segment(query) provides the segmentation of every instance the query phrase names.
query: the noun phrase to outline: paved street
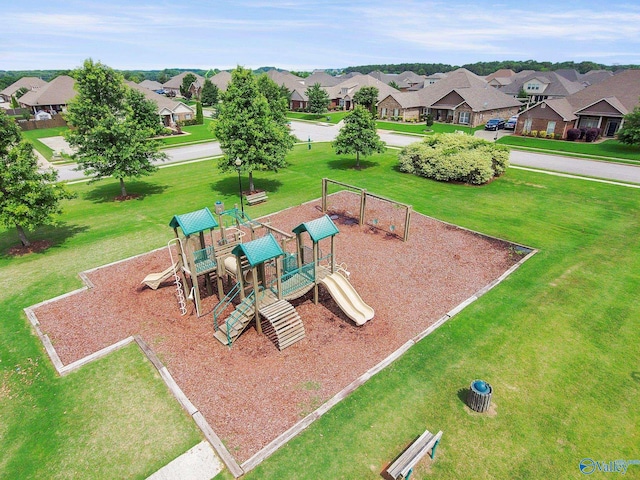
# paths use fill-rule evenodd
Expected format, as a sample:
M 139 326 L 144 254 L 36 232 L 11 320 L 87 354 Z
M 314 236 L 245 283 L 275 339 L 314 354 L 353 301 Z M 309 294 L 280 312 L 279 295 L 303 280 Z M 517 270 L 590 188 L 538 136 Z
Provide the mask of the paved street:
M 510 160 L 513 165 L 572 174 L 640 184 L 640 167 L 629 165 L 611 163 L 546 154 L 512 150 Z M 169 157 L 167 161 L 159 163 L 160 165 L 212 157 L 223 154 L 217 141 L 199 144 L 173 148 L 165 150 Z M 320 124 L 292 121 L 291 126 L 293 134 L 302 141 L 325 142 L 333 140 L 339 132 L 340 125 Z M 379 130 L 380 138 L 390 146 L 402 147 L 419 140 L 420 137 Z M 75 165 L 56 167 L 59 173 L 59 180 L 71 180 L 84 178 L 82 172 L 75 171 Z M 496 132 L 488 132 L 492 138 Z

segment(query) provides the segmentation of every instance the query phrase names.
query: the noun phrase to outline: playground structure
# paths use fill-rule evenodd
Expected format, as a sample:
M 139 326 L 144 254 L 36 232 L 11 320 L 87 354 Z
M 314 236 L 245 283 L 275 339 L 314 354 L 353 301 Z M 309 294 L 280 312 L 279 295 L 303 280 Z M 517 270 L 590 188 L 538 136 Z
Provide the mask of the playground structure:
M 304 338 L 305 334 L 302 319 L 289 301 L 300 297 L 313 290 L 313 300 L 316 305 L 319 300 L 319 284 L 323 285 L 344 313 L 358 325 L 362 325 L 374 317 L 374 310 L 365 303 L 348 280 L 348 273 L 343 266 L 337 266 L 335 260 L 335 236 L 340 231 L 328 215 L 300 224 L 289 234 L 265 222 L 254 220 L 236 208 L 225 210 L 221 202 L 216 202 L 215 215 L 207 208 L 173 217 L 169 224 L 174 229 L 175 237 L 168 245 L 172 265 L 163 272 L 147 275 L 142 283 L 154 289 L 173 275 L 182 314 L 186 314 L 186 298 L 194 302 L 197 315 L 201 316 L 201 302 L 200 279 L 202 278 L 208 295 L 212 295 L 215 283 L 219 301 L 213 310 L 214 337 L 229 348 L 254 319 L 258 334 L 264 334 L 281 350 Z M 330 243 L 330 253 L 323 255 L 319 245 L 324 240 Z M 178 261 L 173 259 L 172 247 L 178 250 Z M 312 246 L 305 245 L 307 236 Z M 244 241 L 248 232 L 250 240 Z
M 358 193 L 360 197 L 359 212 L 356 218 L 360 227 L 369 224 L 374 229 L 387 231 L 388 234 L 397 236 L 407 243 L 409 237 L 409 233 L 411 218 L 412 207 L 408 205 L 369 192 L 365 189 L 337 181 L 326 178 L 322 178 L 322 212 L 326 213 L 330 210 L 328 202 L 328 193 L 329 185 L 333 184 L 350 190 Z M 405 211 L 402 219 L 389 219 L 385 226 L 384 220 L 373 216 L 367 219 L 367 201 L 368 197 L 388 203 L 401 210 Z M 354 214 L 350 212 L 345 212 L 353 216 Z M 397 232 L 401 231 L 401 235 Z

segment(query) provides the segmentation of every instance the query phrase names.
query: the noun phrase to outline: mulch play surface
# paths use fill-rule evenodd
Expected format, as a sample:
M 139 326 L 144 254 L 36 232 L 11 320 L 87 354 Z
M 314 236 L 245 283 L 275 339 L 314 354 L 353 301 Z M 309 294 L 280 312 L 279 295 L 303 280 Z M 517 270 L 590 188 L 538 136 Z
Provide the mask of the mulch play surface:
M 367 200 L 367 217 L 373 223 L 361 227 L 349 217 L 350 212 L 358 212 L 358 196 L 344 192 L 330 196 L 329 211 L 338 215 L 335 221 L 340 231 L 336 238 L 336 262 L 344 263 L 351 274 L 350 281 L 364 300 L 375 309 L 375 318 L 359 328 L 344 315 L 321 286 L 320 304 L 314 305 L 309 294 L 293 302 L 305 324 L 306 338 L 281 352 L 251 324 L 230 350 L 215 339 L 211 313 L 197 319 L 192 303 L 186 316 L 180 316 L 174 285 L 169 281 L 155 291 L 139 285 L 147 273 L 162 271 L 171 264 L 167 248 L 89 272 L 88 276 L 96 288 L 41 306 L 35 311 L 44 333 L 48 334 L 63 363 L 68 364 L 131 335 L 139 334 L 156 353 L 187 396 L 200 411 L 239 462 L 244 461 L 443 315 L 498 277 L 520 259 L 512 253 L 511 244 L 479 235 L 413 212 L 409 242 L 401 241 L 404 211 L 379 200 Z M 287 233 L 297 225 L 322 216 L 319 200 L 270 215 L 271 224 Z M 211 312 L 217 301 L 216 295 L 203 298 L 203 311 Z M 162 242 L 172 239 L 173 233 L 167 226 L 167 237 Z M 328 243 L 320 246 L 328 254 Z

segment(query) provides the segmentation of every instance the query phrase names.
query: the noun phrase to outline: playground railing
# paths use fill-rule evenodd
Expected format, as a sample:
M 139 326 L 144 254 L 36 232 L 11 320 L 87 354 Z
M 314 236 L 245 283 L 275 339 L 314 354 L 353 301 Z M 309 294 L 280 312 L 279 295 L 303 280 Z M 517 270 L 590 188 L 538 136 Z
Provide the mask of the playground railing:
M 243 317 L 247 316 L 247 312 L 252 308 L 255 303 L 255 291 L 252 291 L 236 308 L 227 319 L 226 323 L 227 329 L 226 333 L 228 345 L 231 346 L 232 342 L 231 333 L 235 326 Z
M 315 281 L 315 270 L 314 265 L 313 263 L 307 264 L 282 276 L 281 280 L 282 286 L 282 295 L 287 296 L 300 289 L 304 288 Z
M 217 331 L 219 328 L 218 323 L 218 319 L 220 315 L 224 312 L 229 304 L 231 304 L 240 291 L 240 283 L 236 283 L 226 296 L 220 301 L 213 311 L 214 325 L 214 331 Z
M 194 262 L 196 270 L 196 274 L 205 273 L 203 272 L 209 271 L 216 268 L 217 264 L 215 258 L 215 251 L 213 246 L 208 246 L 203 249 L 197 250 L 193 252 Z

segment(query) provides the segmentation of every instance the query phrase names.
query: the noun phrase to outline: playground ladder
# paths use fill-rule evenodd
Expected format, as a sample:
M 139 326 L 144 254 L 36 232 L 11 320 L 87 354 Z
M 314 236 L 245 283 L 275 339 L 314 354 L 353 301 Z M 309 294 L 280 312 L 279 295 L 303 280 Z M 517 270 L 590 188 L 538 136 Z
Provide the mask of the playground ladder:
M 176 286 L 176 292 L 181 313 L 183 316 L 187 314 L 186 303 L 182 282 L 178 273 L 178 266 L 180 262 L 174 262 L 173 256 L 171 248 L 172 244 L 177 242 L 181 244 L 180 238 L 176 238 L 168 241 L 168 248 L 172 266 L 173 264 L 173 272 L 174 282 Z M 180 251 L 182 251 L 182 245 L 180 245 Z
M 301 340 L 305 337 L 305 332 L 303 323 L 298 313 L 293 306 L 285 300 L 279 300 L 272 304 L 260 308 L 259 313 L 266 319 L 263 323 L 263 331 L 276 345 L 279 351 Z

